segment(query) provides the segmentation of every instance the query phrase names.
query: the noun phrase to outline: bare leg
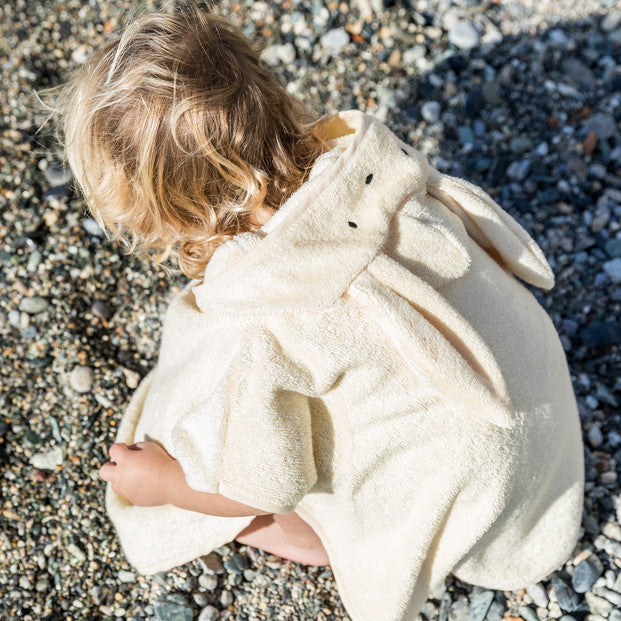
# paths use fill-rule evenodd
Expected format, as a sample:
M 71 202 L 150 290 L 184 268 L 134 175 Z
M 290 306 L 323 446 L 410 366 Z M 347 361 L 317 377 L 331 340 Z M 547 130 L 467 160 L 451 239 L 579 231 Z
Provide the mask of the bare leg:
M 309 565 L 320 566 L 329 565 L 329 559 L 318 537 L 319 545 L 307 534 L 302 533 L 299 521 L 296 525 L 298 530 L 294 528 L 295 517 L 285 521 L 291 525 L 291 535 L 287 534 L 278 521 L 274 519 L 276 515 L 280 517 L 284 515 L 289 516 L 294 514 L 274 514 L 257 516 L 235 539 L 239 543 L 258 548 L 286 559 Z M 310 527 L 297 516 L 301 523 L 305 525 L 314 533 Z

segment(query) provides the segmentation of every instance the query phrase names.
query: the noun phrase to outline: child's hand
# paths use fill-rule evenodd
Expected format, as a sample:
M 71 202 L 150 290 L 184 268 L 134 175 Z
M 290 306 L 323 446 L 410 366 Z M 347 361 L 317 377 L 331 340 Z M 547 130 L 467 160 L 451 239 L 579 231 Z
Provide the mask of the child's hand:
M 164 472 L 170 468 L 180 468 L 179 464 L 162 448 L 158 444 L 151 442 L 139 442 L 133 445 L 129 446 L 124 443 L 117 443 L 112 445 L 109 450 L 110 457 L 113 461 L 105 463 L 99 470 L 99 474 L 102 479 L 111 483 L 113 491 L 138 506 L 155 506 L 169 503 L 164 483 L 165 479 Z

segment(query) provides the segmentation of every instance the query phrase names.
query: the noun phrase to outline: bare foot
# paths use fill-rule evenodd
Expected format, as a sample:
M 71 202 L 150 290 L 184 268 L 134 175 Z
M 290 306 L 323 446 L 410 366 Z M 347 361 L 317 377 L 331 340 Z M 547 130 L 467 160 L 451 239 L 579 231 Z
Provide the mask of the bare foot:
M 261 549 L 268 553 L 273 554 L 285 559 L 308 565 L 319 566 L 329 565 L 329 559 L 322 545 L 315 547 L 305 547 L 293 544 L 286 538 L 281 528 L 274 520 L 272 515 L 260 515 L 255 518 L 252 523 L 235 538 L 237 542 Z

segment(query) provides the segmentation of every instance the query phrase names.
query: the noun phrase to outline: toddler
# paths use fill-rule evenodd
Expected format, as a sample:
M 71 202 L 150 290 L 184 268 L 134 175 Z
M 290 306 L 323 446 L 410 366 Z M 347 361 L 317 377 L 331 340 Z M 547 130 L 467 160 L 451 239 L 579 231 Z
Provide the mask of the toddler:
M 451 573 L 466 583 L 510 591 L 543 579 L 571 556 L 579 533 L 584 477 L 580 426 L 566 359 L 551 319 L 519 279 L 547 290 L 555 284 L 553 274 L 536 242 L 488 194 L 466 180 L 442 174 L 374 117 L 352 109 L 313 121 L 259 59 L 260 50 L 227 20 L 189 4 L 182 10 L 141 15 L 94 53 L 70 82 L 54 89 L 68 162 L 95 218 L 112 234 L 159 262 L 174 256 L 190 281 L 166 310 L 158 362 L 133 395 L 100 476 L 107 482 L 106 507 L 129 561 L 143 574 L 168 570 L 234 540 L 304 563 L 331 566 L 346 610 L 354 621 L 412 621 L 431 592 Z

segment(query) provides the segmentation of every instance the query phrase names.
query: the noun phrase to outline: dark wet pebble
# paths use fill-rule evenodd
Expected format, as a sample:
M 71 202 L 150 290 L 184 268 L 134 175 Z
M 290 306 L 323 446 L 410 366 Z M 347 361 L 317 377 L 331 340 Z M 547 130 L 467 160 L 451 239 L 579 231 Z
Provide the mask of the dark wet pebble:
M 155 618 L 159 621 L 192 621 L 194 615 L 192 610 L 188 605 L 184 597 L 181 593 L 170 593 L 165 595 L 156 601 L 154 606 Z
M 595 583 L 601 574 L 601 571 L 592 563 L 587 559 L 585 559 L 576 566 L 572 578 L 572 586 L 575 591 L 579 593 L 584 593 L 590 589 Z
M 577 594 L 571 590 L 563 580 L 555 574 L 553 574 L 551 580 L 559 607 L 565 612 L 571 612 L 577 609 L 579 602 L 579 598 Z

